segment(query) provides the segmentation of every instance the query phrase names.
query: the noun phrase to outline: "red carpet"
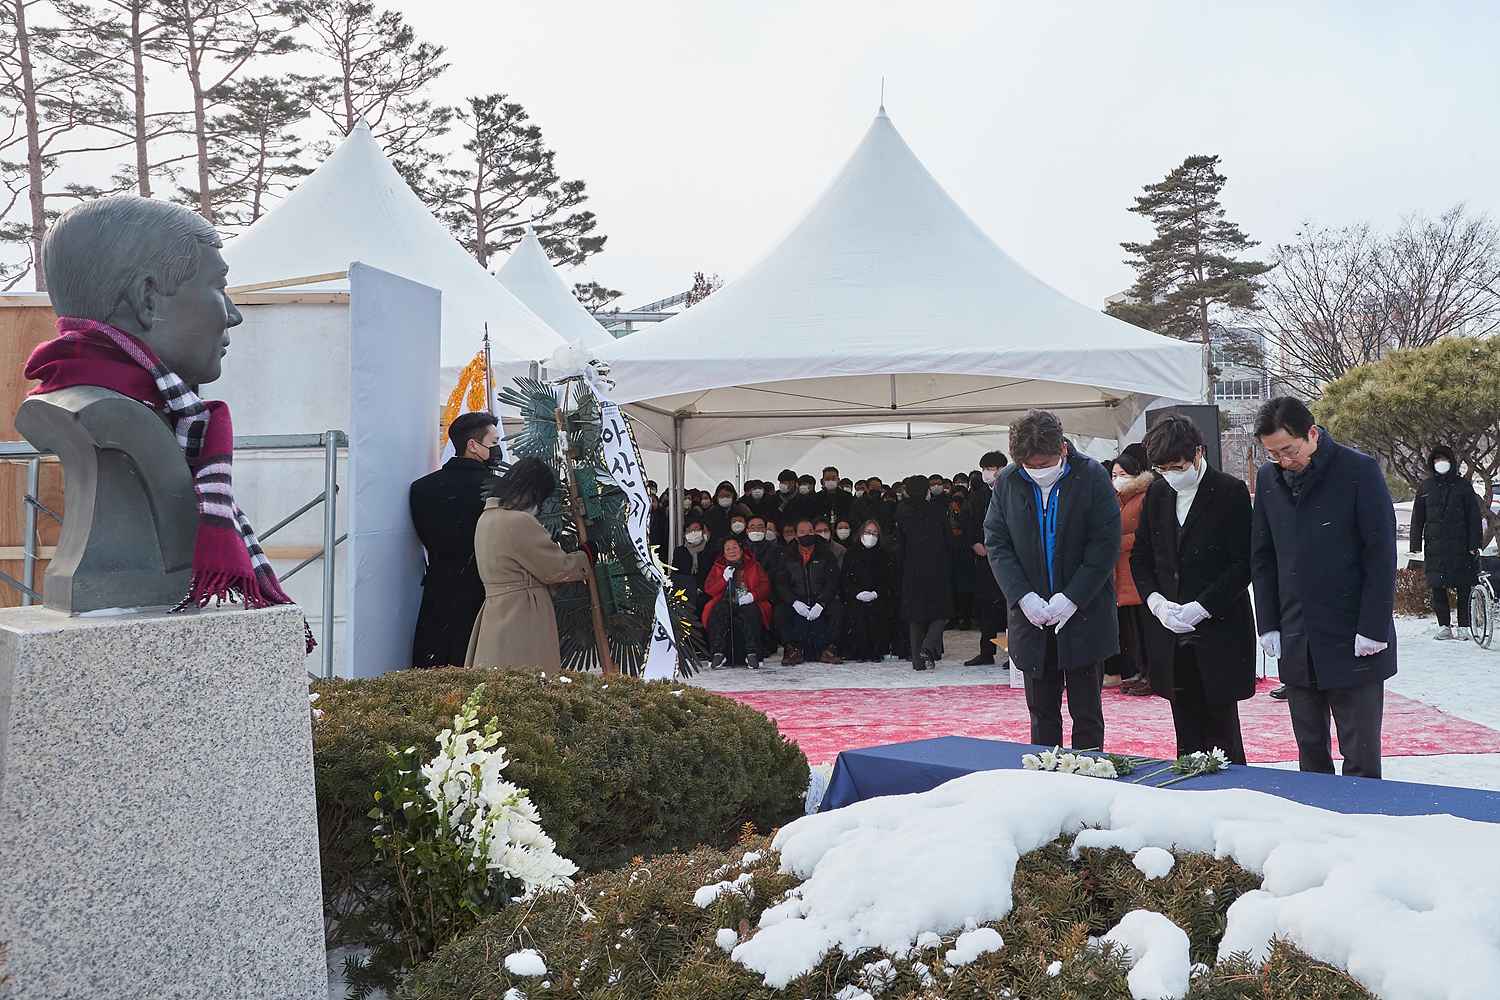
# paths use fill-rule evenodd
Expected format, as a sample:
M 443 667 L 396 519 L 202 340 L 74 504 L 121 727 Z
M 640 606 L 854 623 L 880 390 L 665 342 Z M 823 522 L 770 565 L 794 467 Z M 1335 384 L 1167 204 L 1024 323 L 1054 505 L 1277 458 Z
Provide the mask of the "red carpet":
M 774 718 L 784 736 L 797 742 L 812 763 L 831 762 L 839 751 L 951 735 L 1028 742 L 1029 720 L 1023 691 L 996 684 L 931 688 L 729 692 L 725 694 Z M 1387 691 L 1383 731 L 1384 756 L 1500 752 L 1500 733 Z M 1157 697 L 1133 697 L 1105 691 L 1106 750 L 1169 759 L 1176 751 L 1169 703 Z M 1296 760 L 1297 753 L 1286 706 L 1266 695 L 1275 682 L 1261 681 L 1255 697 L 1239 705 L 1248 761 L 1255 763 Z

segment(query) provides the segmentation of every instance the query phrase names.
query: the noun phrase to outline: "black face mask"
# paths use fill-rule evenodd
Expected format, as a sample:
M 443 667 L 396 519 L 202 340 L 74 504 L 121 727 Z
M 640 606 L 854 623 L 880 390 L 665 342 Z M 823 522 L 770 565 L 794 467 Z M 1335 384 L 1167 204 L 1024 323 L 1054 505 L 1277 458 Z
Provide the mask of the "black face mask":
M 797 540 L 798 544 L 805 548 L 812 548 L 818 540 L 818 536 L 812 534 L 807 535 L 798 535 Z
M 494 472 L 498 472 L 503 462 L 503 455 L 499 443 L 488 448 L 488 454 L 483 464 L 488 469 Z

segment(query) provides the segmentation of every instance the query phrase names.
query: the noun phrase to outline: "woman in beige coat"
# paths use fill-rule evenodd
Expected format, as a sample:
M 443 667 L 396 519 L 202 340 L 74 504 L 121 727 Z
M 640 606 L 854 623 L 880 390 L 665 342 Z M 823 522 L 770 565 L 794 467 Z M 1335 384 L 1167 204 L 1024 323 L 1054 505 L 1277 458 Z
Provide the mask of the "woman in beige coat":
M 494 486 L 476 527 L 475 552 L 478 571 L 485 588 L 485 600 L 474 627 L 465 663 L 469 667 L 511 667 L 535 669 L 550 674 L 561 670 L 559 636 L 549 586 L 584 579 L 591 565 L 585 552 L 565 553 L 536 518 L 535 511 L 556 491 L 556 475 L 539 459 L 529 458 L 518 461 Z

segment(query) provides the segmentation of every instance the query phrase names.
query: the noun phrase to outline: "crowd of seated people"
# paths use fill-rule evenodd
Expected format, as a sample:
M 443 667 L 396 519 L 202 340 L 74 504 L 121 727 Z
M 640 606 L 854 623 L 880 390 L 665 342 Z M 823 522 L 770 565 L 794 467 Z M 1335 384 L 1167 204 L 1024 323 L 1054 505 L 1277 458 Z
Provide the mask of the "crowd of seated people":
M 674 586 L 685 594 L 701 614 L 713 666 L 756 666 L 780 649 L 782 664 L 877 662 L 890 655 L 909 660 L 916 670 L 933 669 L 941 657 L 944 630 L 979 628 L 980 651 L 967 665 L 994 663 L 994 637 L 1005 629 L 1005 606 L 984 553 L 982 526 L 994 477 L 1007 461 L 1000 452 L 988 452 L 977 471 L 907 477 L 893 482 L 877 476 L 855 481 L 842 477 L 836 468 L 823 468 L 821 479 L 783 469 L 775 483 L 750 479 L 742 491 L 726 480 L 711 490 L 690 488 L 683 491 L 683 540 L 668 553 L 669 500 L 651 482 L 651 541 L 671 569 Z

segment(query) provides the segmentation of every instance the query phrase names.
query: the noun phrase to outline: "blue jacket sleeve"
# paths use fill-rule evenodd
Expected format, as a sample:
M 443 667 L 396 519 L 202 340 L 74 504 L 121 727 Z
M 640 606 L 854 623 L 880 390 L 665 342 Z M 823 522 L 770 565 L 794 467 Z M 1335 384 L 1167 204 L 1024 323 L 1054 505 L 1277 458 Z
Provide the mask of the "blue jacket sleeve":
M 1393 504 L 1384 476 L 1375 460 L 1362 456 L 1355 497 L 1355 510 L 1361 549 L 1362 587 L 1357 634 L 1376 641 L 1389 641 L 1392 632 L 1395 592 L 1395 524 Z

